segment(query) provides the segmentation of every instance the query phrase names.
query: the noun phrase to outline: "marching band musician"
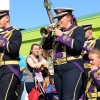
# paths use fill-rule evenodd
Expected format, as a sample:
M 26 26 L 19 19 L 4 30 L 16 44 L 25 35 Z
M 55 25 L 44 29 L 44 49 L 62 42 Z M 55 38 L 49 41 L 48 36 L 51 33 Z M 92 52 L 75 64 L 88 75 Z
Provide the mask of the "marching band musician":
M 0 0 L 0 28 L 3 29 L 3 32 L 0 33 L 0 100 L 12 100 L 14 92 L 19 84 L 21 79 L 21 75 L 19 67 L 19 52 L 22 41 L 22 39 L 21 32 L 17 29 L 13 28 L 10 23 L 10 20 L 9 9 L 7 9 L 7 5 L 4 5 L 8 3 L 2 2 L 6 0 Z
M 88 72 L 90 69 L 90 62 L 88 58 L 88 55 L 89 51 L 90 51 L 95 48 L 100 48 L 100 39 L 97 39 L 92 36 L 92 32 L 93 28 L 92 30 L 92 24 L 86 24 L 84 25 L 80 25 L 84 28 L 85 32 L 85 38 L 86 40 L 83 47 L 82 53 L 84 64 L 84 66 L 86 78 L 88 78 Z
M 54 11 L 56 13 L 56 17 L 53 17 L 58 19 L 59 26 L 61 29 L 56 28 L 54 26 L 55 24 L 56 23 L 51 24 L 47 29 L 48 30 L 48 34 L 43 35 L 42 42 L 43 42 L 42 45 L 43 49 L 53 49 L 55 53 L 54 56 L 54 76 L 55 86 L 58 94 L 59 100 L 78 100 L 79 98 L 80 90 L 82 86 L 82 72 L 84 72 L 83 67 L 83 63 L 82 59 L 81 54 L 85 39 L 85 32 L 83 28 L 77 26 L 77 21 L 75 17 L 72 13 L 74 10 L 70 8 L 55 8 Z M 54 29 L 51 32 L 52 27 L 54 27 Z M 54 32 L 54 35 L 51 34 Z
M 90 65 L 90 70 L 88 75 L 89 75 L 87 84 L 85 92 L 85 97 L 81 100 L 85 99 L 83 100 L 100 100 L 100 48 L 96 48 L 92 50 L 91 50 L 88 55 L 90 61 L 91 67 Z

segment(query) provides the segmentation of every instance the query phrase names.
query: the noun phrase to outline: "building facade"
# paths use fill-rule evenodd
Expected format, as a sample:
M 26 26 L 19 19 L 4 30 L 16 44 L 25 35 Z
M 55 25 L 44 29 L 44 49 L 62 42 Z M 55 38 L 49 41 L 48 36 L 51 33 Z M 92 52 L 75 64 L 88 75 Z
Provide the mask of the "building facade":
M 49 25 L 46 25 L 42 26 L 30 29 L 22 31 L 21 30 L 22 34 L 22 45 L 20 49 L 20 54 L 24 55 L 25 57 L 29 54 L 31 46 L 33 43 L 39 43 L 42 36 L 41 36 L 40 32 L 40 28 L 42 27 L 46 27 Z M 78 24 L 79 26 L 83 24 L 93 24 L 93 36 L 96 38 L 100 38 L 100 12 L 97 13 L 91 14 L 84 16 L 76 18 L 78 19 Z

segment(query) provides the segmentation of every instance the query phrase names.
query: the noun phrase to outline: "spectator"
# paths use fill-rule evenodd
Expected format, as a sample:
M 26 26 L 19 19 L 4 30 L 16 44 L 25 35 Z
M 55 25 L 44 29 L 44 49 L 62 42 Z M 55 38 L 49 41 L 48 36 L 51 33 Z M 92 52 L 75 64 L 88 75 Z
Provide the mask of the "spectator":
M 34 86 L 34 78 L 36 77 L 39 82 L 43 82 L 43 77 L 41 71 L 41 69 L 46 68 L 48 67 L 48 63 L 47 62 L 40 54 L 40 48 L 38 44 L 32 44 L 30 51 L 30 53 L 28 57 L 26 59 L 27 67 L 26 71 L 26 75 L 25 78 L 26 76 L 25 84 L 27 92 L 28 93 L 30 93 L 31 90 Z
M 90 65 L 91 70 L 88 75 L 89 75 L 87 84 L 85 94 L 86 94 L 85 97 L 86 95 L 85 100 L 100 100 L 100 94 L 99 96 L 100 90 L 100 49 L 94 48 L 96 49 L 94 49 L 90 51 L 88 56 L 90 61 L 91 67 Z

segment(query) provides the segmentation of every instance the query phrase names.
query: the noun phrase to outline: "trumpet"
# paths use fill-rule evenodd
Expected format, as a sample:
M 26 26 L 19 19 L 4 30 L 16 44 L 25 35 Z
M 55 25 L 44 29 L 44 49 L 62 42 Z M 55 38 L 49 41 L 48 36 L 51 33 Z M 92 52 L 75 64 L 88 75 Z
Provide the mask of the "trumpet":
M 42 36 L 47 35 L 49 32 L 54 30 L 54 28 L 58 28 L 59 27 L 59 23 L 57 23 L 53 26 L 49 28 L 51 29 L 49 30 L 44 27 L 40 28 L 40 32 Z

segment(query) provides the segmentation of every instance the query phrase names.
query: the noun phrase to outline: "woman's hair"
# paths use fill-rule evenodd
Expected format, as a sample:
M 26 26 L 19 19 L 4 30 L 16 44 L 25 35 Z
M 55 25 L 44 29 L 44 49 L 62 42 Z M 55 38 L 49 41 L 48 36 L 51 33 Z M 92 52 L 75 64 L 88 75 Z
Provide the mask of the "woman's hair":
M 71 23 L 75 26 L 77 26 L 78 25 L 76 17 L 72 14 L 70 13 L 69 13 L 66 15 L 71 17 Z
M 75 16 L 73 14 L 72 17 L 72 23 L 74 26 L 78 26 L 77 20 Z
M 53 50 L 52 49 L 48 50 L 43 49 L 42 55 L 45 60 L 49 59 L 47 58 L 50 57 L 51 57 Z
M 29 55 L 32 54 L 31 50 L 32 50 L 34 46 L 39 46 L 40 49 L 40 46 L 39 45 L 35 43 L 36 44 L 32 44 L 31 46 Z
M 100 58 L 100 49 L 98 48 L 96 48 L 92 50 L 88 53 L 91 54 L 97 54 L 98 58 Z

